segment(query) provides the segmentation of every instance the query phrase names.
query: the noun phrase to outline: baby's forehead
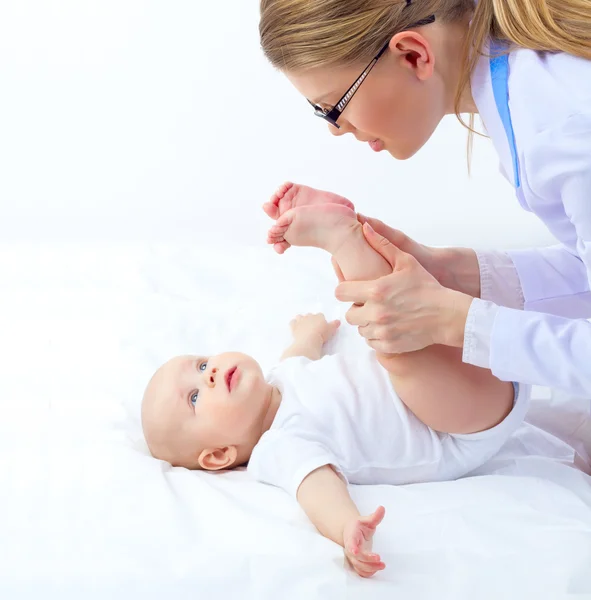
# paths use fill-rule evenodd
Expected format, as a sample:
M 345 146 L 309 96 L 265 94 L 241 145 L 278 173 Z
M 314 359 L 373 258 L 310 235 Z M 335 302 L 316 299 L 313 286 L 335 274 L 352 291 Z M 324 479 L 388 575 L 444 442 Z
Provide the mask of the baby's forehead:
M 192 366 L 198 359 L 198 357 L 193 355 L 183 355 L 172 358 L 159 368 L 156 372 L 155 377 L 162 381 L 168 378 L 173 378 L 178 377 L 185 373 L 192 371 Z
M 184 355 L 175 357 L 164 364 L 157 370 L 152 379 L 150 387 L 159 395 L 165 394 L 178 393 L 184 386 L 193 384 L 193 377 L 197 372 L 195 365 L 202 359 L 195 355 Z

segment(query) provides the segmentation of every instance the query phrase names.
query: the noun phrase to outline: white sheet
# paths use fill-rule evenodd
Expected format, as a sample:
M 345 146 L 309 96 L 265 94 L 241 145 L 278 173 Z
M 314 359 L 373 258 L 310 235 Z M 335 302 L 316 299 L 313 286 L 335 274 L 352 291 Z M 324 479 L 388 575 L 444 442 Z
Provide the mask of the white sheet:
M 369 486 L 352 489 L 363 512 L 384 503 L 388 514 L 374 542 L 389 568 L 369 582 L 344 570 L 341 549 L 316 533 L 297 506 L 284 492 L 251 481 L 245 471 L 214 475 L 179 470 L 148 457 L 139 424 L 139 405 L 144 385 L 155 367 L 174 353 L 236 349 L 251 353 L 268 369 L 288 339 L 287 323 L 295 313 L 322 310 L 331 318 L 343 313 L 332 298 L 333 280 L 326 257 L 314 251 L 293 251 L 280 258 L 263 248 L 104 246 L 40 247 L 9 245 L 0 248 L 0 491 L 0 598 L 107 598 L 310 599 L 377 598 L 536 598 L 591 597 L 591 477 L 560 462 L 566 448 L 551 442 L 546 456 L 524 457 L 529 436 L 544 436 L 530 424 L 479 476 L 456 482 L 399 487 Z M 591 402 L 538 392 L 528 419 L 575 445 L 584 462 L 591 449 Z M 354 352 L 356 333 L 345 327 L 337 344 Z

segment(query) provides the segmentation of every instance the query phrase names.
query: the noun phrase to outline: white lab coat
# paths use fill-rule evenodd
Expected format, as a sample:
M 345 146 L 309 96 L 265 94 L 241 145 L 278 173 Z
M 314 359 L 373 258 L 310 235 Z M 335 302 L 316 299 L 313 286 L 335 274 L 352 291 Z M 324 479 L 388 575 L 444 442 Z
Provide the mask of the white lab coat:
M 484 124 L 500 156 L 501 170 L 516 187 L 517 198 L 523 208 L 536 214 L 561 243 L 556 247 L 499 253 L 479 253 L 483 297 L 473 302 L 466 325 L 464 351 L 465 362 L 490 369 L 500 379 L 560 388 L 575 395 L 591 397 L 591 322 L 585 319 L 591 318 L 591 62 L 565 54 L 539 53 L 518 48 L 510 53 L 508 65 L 508 105 L 514 136 L 513 144 L 500 113 L 493 89 L 489 57 L 481 57 L 472 79 L 473 96 Z

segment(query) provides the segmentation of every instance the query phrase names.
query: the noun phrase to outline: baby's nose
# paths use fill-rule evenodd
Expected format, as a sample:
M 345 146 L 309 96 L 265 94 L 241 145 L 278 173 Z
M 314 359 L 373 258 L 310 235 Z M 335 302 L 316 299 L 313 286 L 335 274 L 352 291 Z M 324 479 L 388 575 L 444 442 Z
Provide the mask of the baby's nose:
M 207 379 L 207 382 L 210 388 L 215 386 L 215 382 L 218 370 L 217 368 L 213 368 L 210 372 Z

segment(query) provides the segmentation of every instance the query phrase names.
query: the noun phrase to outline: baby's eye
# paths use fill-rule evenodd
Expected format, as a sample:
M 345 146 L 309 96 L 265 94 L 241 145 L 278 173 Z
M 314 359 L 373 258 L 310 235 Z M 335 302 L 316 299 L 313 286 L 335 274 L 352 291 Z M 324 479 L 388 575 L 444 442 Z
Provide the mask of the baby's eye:
M 197 391 L 191 395 L 190 400 L 193 405 L 195 405 L 197 401 L 199 396 L 199 392 Z
M 201 364 L 200 362 L 199 369 L 202 373 L 203 372 L 206 370 L 207 366 L 207 362 L 202 362 Z

